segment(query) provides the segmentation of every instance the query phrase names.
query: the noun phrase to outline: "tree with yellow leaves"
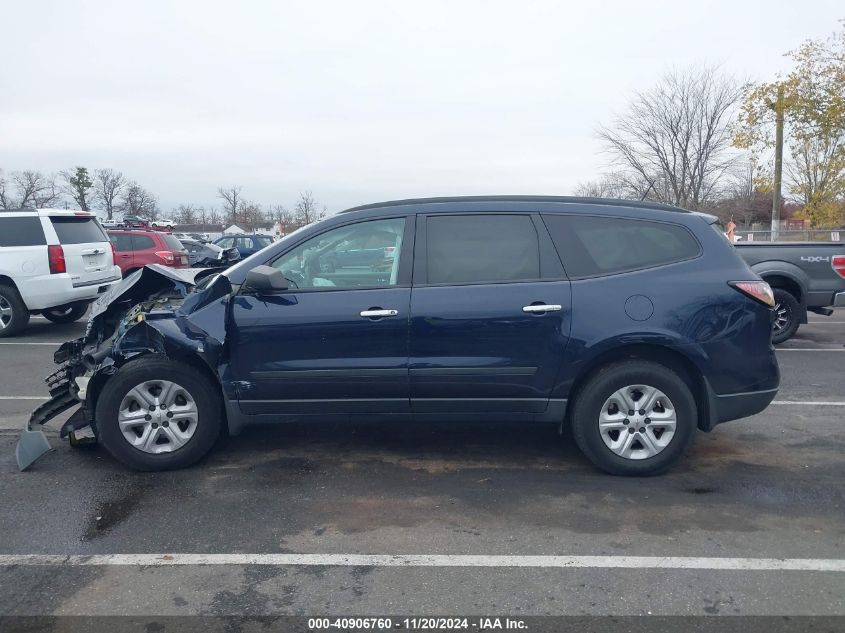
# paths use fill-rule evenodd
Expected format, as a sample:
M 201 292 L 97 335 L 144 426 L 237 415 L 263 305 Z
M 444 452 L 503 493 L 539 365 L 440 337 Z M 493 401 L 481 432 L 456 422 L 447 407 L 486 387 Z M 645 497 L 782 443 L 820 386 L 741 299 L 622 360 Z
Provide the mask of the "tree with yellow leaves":
M 735 146 L 752 150 L 756 154 L 765 153 L 774 147 L 773 129 L 777 108 L 782 108 L 788 137 L 788 160 L 786 169 L 791 192 L 804 203 L 804 214 L 816 226 L 838 226 L 845 223 L 845 21 L 842 30 L 823 40 L 808 40 L 797 49 L 786 54 L 794 61 L 794 67 L 788 75 L 774 82 L 748 85 L 734 139 Z M 778 100 L 778 90 L 783 90 L 782 99 Z

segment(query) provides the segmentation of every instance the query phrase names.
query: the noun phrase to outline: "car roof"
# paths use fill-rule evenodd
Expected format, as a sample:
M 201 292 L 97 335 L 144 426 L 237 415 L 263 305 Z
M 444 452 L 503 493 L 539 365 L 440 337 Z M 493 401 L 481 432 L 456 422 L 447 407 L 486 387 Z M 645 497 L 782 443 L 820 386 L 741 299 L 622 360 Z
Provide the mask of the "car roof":
M 438 212 L 463 211 L 471 210 L 476 207 L 493 203 L 535 203 L 582 206 L 587 205 L 593 206 L 649 209 L 685 213 L 691 213 L 687 210 L 670 205 L 647 201 L 564 196 L 514 195 L 493 195 L 489 196 L 466 196 L 417 198 L 389 201 L 363 205 L 344 210 L 339 213 L 349 213 L 359 211 L 421 205 L 444 205 Z
M 86 217 L 97 218 L 96 214 L 92 212 L 79 209 L 32 208 L 18 208 L 10 209 L 0 210 L 1 214 L 8 214 L 16 216 L 21 215 L 34 214 L 38 217 Z

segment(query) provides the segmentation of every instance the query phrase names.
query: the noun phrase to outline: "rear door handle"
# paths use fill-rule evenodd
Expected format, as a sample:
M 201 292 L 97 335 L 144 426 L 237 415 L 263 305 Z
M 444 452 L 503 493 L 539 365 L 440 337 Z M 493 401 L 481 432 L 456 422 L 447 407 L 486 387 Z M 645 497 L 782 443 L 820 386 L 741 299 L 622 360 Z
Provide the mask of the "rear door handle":
M 557 304 L 540 304 L 538 305 L 528 305 L 523 307 L 522 311 L 526 313 L 544 313 L 549 312 L 558 311 L 562 310 L 562 306 Z
M 371 309 L 361 311 L 360 314 L 361 317 L 370 318 L 377 318 L 394 316 L 398 315 L 398 310 L 392 309 L 371 308 Z

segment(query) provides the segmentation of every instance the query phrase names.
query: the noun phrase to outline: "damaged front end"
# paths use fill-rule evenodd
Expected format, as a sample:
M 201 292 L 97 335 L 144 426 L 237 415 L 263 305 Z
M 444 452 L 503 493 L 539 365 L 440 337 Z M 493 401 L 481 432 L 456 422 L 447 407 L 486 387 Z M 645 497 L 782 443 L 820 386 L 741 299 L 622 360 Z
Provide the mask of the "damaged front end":
M 51 398 L 33 412 L 16 446 L 17 466 L 24 471 L 51 447 L 40 427 L 76 405 L 80 408 L 61 426 L 60 437 L 69 437 L 72 444 L 85 442 L 85 438 L 97 438 L 94 410 L 97 396 L 105 383 L 125 362 L 142 354 L 155 353 L 171 358 L 195 358 L 206 364 L 216 375 L 225 342 L 225 313 L 232 288 L 226 276 L 209 269 L 174 269 L 159 265 L 149 265 L 114 286 L 93 304 L 84 337 L 61 344 L 53 359 L 59 368 L 46 379 Z

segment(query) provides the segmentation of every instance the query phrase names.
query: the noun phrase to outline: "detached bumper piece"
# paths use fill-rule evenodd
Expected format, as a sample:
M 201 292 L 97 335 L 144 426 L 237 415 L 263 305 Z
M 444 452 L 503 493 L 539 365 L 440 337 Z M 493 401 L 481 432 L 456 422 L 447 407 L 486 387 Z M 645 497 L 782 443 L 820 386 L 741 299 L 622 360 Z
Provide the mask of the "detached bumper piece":
M 34 410 L 16 446 L 16 459 L 19 469 L 23 471 L 33 464 L 40 457 L 51 449 L 49 442 L 40 427 L 68 409 L 81 404 L 72 391 L 67 366 L 49 376 L 47 380 L 52 398 Z

